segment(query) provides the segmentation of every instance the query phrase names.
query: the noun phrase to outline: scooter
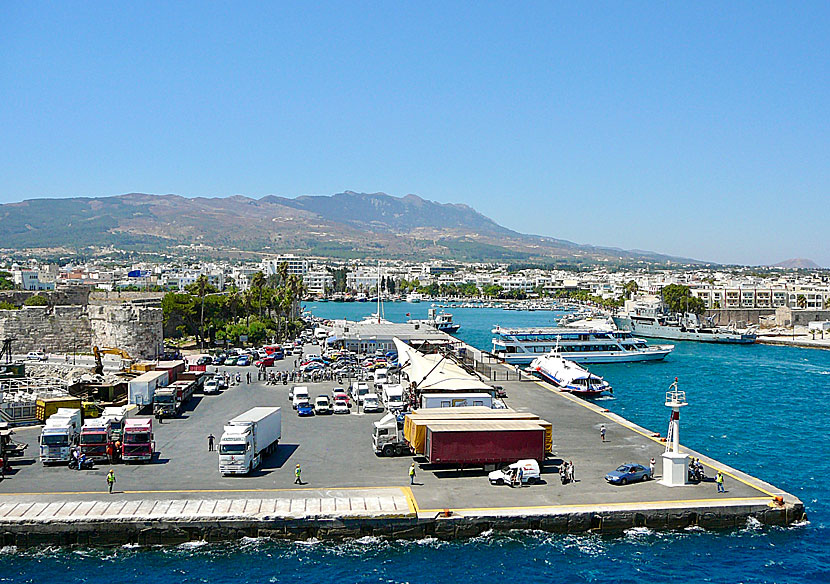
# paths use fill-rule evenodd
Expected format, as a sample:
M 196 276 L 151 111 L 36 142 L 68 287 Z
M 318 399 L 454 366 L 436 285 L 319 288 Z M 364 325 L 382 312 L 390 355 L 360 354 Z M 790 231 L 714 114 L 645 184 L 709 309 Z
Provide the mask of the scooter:
M 77 470 L 92 470 L 94 467 L 94 461 L 91 459 L 86 459 L 81 462 L 81 458 L 75 459 L 74 458 L 69 461 L 68 465 L 70 469 Z

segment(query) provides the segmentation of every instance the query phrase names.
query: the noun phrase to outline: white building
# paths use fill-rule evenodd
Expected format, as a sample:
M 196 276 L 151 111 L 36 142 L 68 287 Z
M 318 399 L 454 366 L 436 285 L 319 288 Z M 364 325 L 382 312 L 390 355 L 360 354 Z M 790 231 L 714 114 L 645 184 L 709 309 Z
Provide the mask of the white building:
M 278 268 L 281 263 L 287 263 L 288 275 L 304 276 L 309 270 L 309 264 L 307 259 L 290 254 L 285 254 L 272 259 L 264 260 L 261 265 L 261 269 L 266 276 L 278 274 Z
M 319 296 L 324 295 L 326 287 L 333 291 L 335 284 L 334 276 L 327 271 L 323 270 L 320 271 L 308 271 L 303 277 L 303 282 L 309 293 Z

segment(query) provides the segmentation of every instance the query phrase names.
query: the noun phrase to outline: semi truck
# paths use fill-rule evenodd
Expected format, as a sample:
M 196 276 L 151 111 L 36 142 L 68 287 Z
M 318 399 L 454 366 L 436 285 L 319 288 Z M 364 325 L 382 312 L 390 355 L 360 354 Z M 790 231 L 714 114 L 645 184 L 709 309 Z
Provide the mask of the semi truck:
M 486 393 L 459 393 L 448 392 L 444 393 L 422 393 L 420 399 L 420 408 L 438 408 L 461 407 L 480 406 L 489 408 L 493 408 L 493 395 Z
M 125 462 L 147 462 L 152 460 L 155 450 L 153 431 L 153 422 L 152 418 L 131 418 L 124 421 L 121 457 Z
M 69 462 L 72 448 L 78 444 L 81 424 L 81 411 L 77 408 L 59 408 L 56 413 L 47 419 L 46 424 L 42 429 L 39 440 L 41 461 L 44 465 Z
M 80 437 L 80 452 L 95 461 L 108 461 L 107 447 L 113 444 L 112 433 L 112 419 L 108 418 L 101 417 L 87 420 L 86 420 L 81 428 Z
M 373 424 L 373 445 L 376 455 L 397 456 L 407 453 L 419 455 L 424 454 L 427 426 L 431 423 L 435 425 L 443 423 L 448 424 L 470 420 L 526 420 L 535 422 L 545 430 L 545 452 L 552 452 L 552 424 L 529 412 L 519 412 L 512 410 L 494 410 L 483 407 L 462 407 L 458 408 L 440 408 L 416 410 L 403 416 L 392 413 L 388 414 Z
M 157 420 L 164 417 L 173 418 L 180 412 L 180 403 L 178 400 L 176 389 L 171 386 L 156 389 L 153 396 L 153 413 Z
M 427 425 L 424 455 L 429 463 L 452 465 L 459 467 L 482 466 L 487 470 L 495 470 L 497 465 L 525 459 L 532 459 L 542 463 L 545 458 L 545 429 L 536 422 L 529 420 L 467 420 L 450 424 L 440 423 Z
M 281 433 L 281 407 L 255 407 L 228 421 L 219 442 L 219 471 L 224 476 L 230 474 L 248 474 L 260 465 L 264 457 L 277 449 Z
M 101 419 L 109 420 L 111 436 L 113 443 L 117 441 L 122 441 L 123 433 L 124 422 L 126 418 L 127 410 L 125 406 L 114 407 L 113 405 L 109 407 L 105 407 L 101 415 Z

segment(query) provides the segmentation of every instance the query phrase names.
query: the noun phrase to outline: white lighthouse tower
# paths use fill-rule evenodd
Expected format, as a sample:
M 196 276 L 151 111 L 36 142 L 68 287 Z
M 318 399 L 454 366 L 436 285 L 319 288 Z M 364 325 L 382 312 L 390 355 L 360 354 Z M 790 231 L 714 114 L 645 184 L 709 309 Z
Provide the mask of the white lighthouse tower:
M 679 414 L 680 408 L 687 405 L 685 391 L 678 390 L 678 381 L 676 377 L 674 382 L 666 393 L 665 406 L 672 409 L 666 441 L 666 450 L 662 456 L 663 464 L 663 470 L 661 484 L 671 487 L 688 485 L 688 476 L 689 456 L 680 453 L 679 432 Z

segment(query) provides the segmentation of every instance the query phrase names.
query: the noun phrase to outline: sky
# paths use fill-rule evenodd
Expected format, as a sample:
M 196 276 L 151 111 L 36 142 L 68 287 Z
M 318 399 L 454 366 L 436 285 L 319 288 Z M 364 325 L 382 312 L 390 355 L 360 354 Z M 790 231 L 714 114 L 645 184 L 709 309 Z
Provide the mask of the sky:
M 765 264 L 800 256 L 830 265 L 830 3 L 412 2 L 253 3 L 251 2 L 0 2 L 0 203 L 47 197 L 103 196 L 134 192 L 196 196 L 333 194 L 347 190 L 418 196 L 446 203 L 466 203 L 510 229 L 591 244 L 648 250 L 724 263 Z

